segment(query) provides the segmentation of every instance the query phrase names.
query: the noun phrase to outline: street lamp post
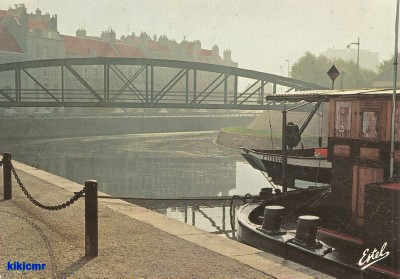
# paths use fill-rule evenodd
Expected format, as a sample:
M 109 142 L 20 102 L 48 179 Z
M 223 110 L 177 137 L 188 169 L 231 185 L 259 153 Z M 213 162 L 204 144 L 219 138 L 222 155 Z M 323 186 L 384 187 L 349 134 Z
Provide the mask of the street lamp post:
M 284 60 L 287 62 L 287 67 L 288 71 L 287 69 L 288 79 L 290 75 L 289 69 L 290 71 L 289 63 L 289 59 Z
M 347 45 L 348 50 L 352 44 L 357 45 L 357 89 L 359 86 L 359 68 L 360 70 L 359 62 L 359 58 L 360 42 L 360 37 L 358 37 L 358 41 L 355 43 L 351 43 Z
M 281 64 L 280 68 L 281 72 L 281 76 L 283 76 L 283 67 Z M 282 86 L 281 84 L 280 88 L 281 94 L 282 92 Z

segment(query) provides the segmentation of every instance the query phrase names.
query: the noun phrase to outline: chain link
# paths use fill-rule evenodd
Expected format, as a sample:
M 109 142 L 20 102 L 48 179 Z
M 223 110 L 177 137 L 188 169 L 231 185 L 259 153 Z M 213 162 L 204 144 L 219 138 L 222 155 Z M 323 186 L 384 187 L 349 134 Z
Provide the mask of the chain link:
M 73 197 L 72 197 L 67 201 L 61 204 L 52 206 L 44 205 L 38 201 L 33 197 L 31 195 L 25 187 L 19 178 L 11 162 L 10 163 L 11 169 L 18 184 L 21 189 L 26 196 L 32 203 L 40 208 L 52 211 L 60 210 L 65 208 L 71 205 L 80 198 L 82 197 L 85 192 L 85 188 L 84 188 L 80 191 L 75 193 Z

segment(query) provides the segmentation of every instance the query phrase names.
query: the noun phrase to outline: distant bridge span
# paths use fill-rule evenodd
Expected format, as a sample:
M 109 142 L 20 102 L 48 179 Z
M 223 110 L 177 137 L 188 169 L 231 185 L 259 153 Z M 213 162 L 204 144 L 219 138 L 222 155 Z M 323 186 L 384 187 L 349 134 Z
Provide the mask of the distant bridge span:
M 267 83 L 273 84 L 270 92 L 276 93 L 278 85 L 288 88 L 287 92 L 294 90 L 328 89 L 321 86 L 294 79 L 266 73 L 245 69 L 212 64 L 172 60 L 139 58 L 116 58 L 95 57 L 91 58 L 73 58 L 38 60 L 0 64 L 0 107 L 107 107 L 140 108 L 161 108 L 248 109 L 252 110 L 263 109 L 267 107 L 264 95 Z

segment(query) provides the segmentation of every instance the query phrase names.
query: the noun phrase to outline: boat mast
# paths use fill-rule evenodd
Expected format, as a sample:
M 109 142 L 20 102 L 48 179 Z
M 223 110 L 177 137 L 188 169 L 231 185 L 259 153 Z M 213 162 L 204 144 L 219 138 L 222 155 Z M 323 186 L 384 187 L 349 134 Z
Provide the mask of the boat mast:
M 391 136 L 391 141 L 390 162 L 390 179 L 393 179 L 394 173 L 394 145 L 395 133 L 396 101 L 397 77 L 397 68 L 398 62 L 397 64 L 398 56 L 398 37 L 399 15 L 399 6 L 400 0 L 397 0 L 396 16 L 395 29 L 395 46 L 394 59 L 393 66 L 394 64 L 393 79 L 393 88 L 392 103 Z

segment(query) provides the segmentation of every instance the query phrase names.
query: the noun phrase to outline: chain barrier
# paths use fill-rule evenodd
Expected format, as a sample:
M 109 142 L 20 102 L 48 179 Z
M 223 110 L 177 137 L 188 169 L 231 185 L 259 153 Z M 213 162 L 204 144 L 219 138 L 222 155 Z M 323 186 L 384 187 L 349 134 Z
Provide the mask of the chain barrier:
M 61 204 L 57 205 L 47 206 L 49 205 L 44 205 L 38 201 L 33 197 L 31 195 L 25 187 L 19 178 L 12 164 L 9 165 L 11 165 L 11 169 L 18 184 L 21 189 L 26 196 L 32 203 L 40 208 L 47 210 L 54 211 L 63 209 L 71 205 L 80 198 L 82 197 L 85 192 L 85 187 L 80 191 L 75 193 L 73 197 L 72 197 L 67 201 Z

